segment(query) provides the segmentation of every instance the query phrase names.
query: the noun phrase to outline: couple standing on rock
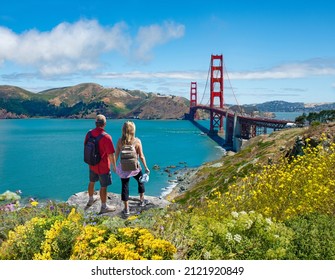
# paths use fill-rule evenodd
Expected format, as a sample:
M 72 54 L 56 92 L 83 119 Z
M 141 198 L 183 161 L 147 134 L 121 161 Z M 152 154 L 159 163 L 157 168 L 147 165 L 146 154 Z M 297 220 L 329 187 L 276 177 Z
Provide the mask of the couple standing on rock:
M 111 171 L 111 167 L 120 176 L 122 185 L 121 198 L 124 203 L 124 208 L 123 212 L 126 216 L 130 214 L 129 206 L 128 202 L 129 198 L 129 181 L 131 177 L 135 178 L 138 184 L 138 190 L 140 197 L 140 205 L 145 206 L 144 194 L 145 190 L 144 184 L 148 179 L 148 175 L 150 171 L 147 166 L 140 139 L 135 137 L 135 132 L 136 128 L 134 123 L 130 121 L 125 122 L 122 128 L 122 135 L 119 139 L 115 150 L 111 136 L 105 132 L 106 118 L 104 115 L 98 114 L 95 121 L 96 128 L 89 131 L 86 135 L 84 145 L 88 142 L 90 136 L 93 136 L 96 140 L 99 136 L 98 149 L 101 159 L 96 165 L 89 165 L 89 177 L 88 192 L 89 198 L 86 208 L 92 206 L 96 200 L 93 195 L 94 191 L 95 182 L 100 181 L 100 187 L 101 209 L 99 214 L 102 214 L 115 211 L 116 207 L 107 205 L 107 187 L 112 184 Z M 136 156 L 136 168 L 126 168 L 121 163 L 121 154 L 126 146 L 134 148 L 135 158 Z M 145 169 L 145 173 L 143 176 L 142 168 L 138 161 L 139 158 Z M 120 154 L 120 160 L 118 166 L 117 163 Z

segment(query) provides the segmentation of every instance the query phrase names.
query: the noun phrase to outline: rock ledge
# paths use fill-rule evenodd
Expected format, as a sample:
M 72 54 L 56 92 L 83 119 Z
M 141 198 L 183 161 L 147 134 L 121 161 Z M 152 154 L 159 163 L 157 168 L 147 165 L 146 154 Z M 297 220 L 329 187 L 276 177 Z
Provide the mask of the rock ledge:
M 140 201 L 139 196 L 130 196 L 129 199 L 130 212 L 130 216 L 139 214 L 143 211 L 153 208 L 164 208 L 171 203 L 170 202 L 162 198 L 150 196 L 145 196 L 146 204 L 143 208 L 140 205 Z M 94 196 L 97 200 L 91 207 L 87 208 L 86 205 L 88 201 L 88 195 L 87 191 L 76 193 L 70 197 L 67 201 L 68 205 L 75 205 L 82 209 L 89 214 L 98 214 L 101 206 L 101 202 L 99 192 L 95 191 Z M 107 194 L 107 205 L 116 207 L 116 211 L 108 213 L 101 215 L 107 215 L 112 217 L 117 216 L 125 218 L 122 212 L 124 205 L 121 199 L 121 195 L 109 192 Z

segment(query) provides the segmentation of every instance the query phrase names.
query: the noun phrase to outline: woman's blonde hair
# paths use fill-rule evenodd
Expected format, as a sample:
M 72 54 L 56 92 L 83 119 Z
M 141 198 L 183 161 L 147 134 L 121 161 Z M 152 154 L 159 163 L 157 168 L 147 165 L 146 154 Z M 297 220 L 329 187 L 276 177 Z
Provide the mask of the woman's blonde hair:
M 128 122 L 125 122 L 122 128 L 122 135 L 121 140 L 123 145 L 128 144 L 126 145 L 132 144 L 135 138 L 135 132 L 136 128 L 134 122 L 130 121 L 126 121 Z

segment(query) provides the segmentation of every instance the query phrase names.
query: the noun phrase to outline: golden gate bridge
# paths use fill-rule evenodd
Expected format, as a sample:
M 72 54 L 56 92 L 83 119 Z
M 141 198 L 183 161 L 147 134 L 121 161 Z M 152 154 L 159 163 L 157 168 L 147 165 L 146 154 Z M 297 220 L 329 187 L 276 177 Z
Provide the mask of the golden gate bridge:
M 223 61 L 223 55 L 211 55 L 210 70 L 210 89 L 209 104 L 201 104 L 204 98 L 205 90 L 199 104 L 198 102 L 198 95 L 197 82 L 192 81 L 190 89 L 190 108 L 189 113 L 185 115 L 185 118 L 192 121 L 195 125 L 207 133 L 212 138 L 221 145 L 225 145 L 235 151 L 239 150 L 243 140 L 247 140 L 260 134 L 265 134 L 268 127 L 276 131 L 285 127 L 289 121 L 285 120 L 278 120 L 270 118 L 253 117 L 241 112 L 235 112 L 224 106 L 224 74 L 223 70 L 224 66 Z M 210 116 L 210 125 L 209 129 L 202 127 L 196 121 L 198 118 L 197 110 L 204 110 L 209 112 Z M 224 135 L 223 139 L 220 135 Z

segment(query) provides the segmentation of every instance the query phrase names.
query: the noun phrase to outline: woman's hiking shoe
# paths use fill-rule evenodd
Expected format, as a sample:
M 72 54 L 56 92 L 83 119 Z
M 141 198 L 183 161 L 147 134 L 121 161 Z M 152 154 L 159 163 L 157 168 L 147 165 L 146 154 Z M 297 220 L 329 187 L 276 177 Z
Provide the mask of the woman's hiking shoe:
M 99 213 L 99 214 L 103 214 L 113 212 L 116 210 L 116 207 L 112 206 L 108 206 L 105 208 L 101 208 L 101 209 Z

